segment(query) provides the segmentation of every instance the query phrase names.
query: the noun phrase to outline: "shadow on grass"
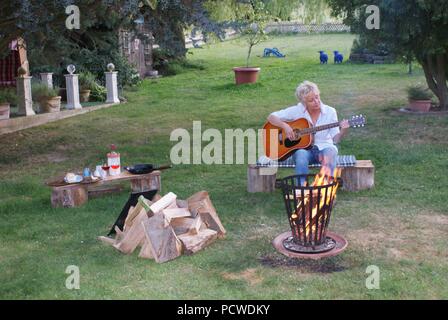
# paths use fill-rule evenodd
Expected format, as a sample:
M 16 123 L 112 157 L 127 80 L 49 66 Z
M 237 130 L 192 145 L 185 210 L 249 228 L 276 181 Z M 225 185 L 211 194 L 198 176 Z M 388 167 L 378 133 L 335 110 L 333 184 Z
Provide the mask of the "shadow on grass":
M 321 260 L 308 260 L 289 258 L 283 256 L 273 255 L 269 255 L 258 258 L 262 265 L 267 267 L 274 268 L 285 267 L 294 268 L 298 271 L 309 273 L 321 273 L 328 274 L 328 273 L 341 272 L 352 268 L 346 264 L 343 259 L 339 257 L 335 257 Z
M 231 83 L 227 83 L 209 87 L 214 91 L 225 92 L 233 92 L 238 93 L 252 91 L 257 90 L 264 87 L 264 85 L 260 82 L 249 84 L 245 84 L 237 85 L 233 82 Z

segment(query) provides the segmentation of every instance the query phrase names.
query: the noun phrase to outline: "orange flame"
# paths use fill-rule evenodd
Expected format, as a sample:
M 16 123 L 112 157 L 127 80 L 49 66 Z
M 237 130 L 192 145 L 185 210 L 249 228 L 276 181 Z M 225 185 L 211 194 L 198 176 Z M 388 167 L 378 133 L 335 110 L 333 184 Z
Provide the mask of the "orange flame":
M 305 230 L 305 234 L 307 238 L 311 231 L 316 231 L 316 227 L 314 224 L 310 229 L 310 225 L 316 217 L 318 213 L 322 211 L 322 214 L 319 218 L 319 220 L 324 221 L 326 217 L 324 216 L 326 212 L 321 210 L 326 206 L 330 206 L 332 200 L 336 199 L 336 194 L 339 184 L 337 183 L 336 185 L 329 187 L 328 191 L 324 191 L 325 193 L 329 192 L 329 194 L 325 194 L 320 196 L 319 201 L 316 201 L 311 210 L 311 216 L 306 223 Z M 323 166 L 320 172 L 316 175 L 312 184 L 313 187 L 323 186 L 332 183 L 336 179 L 340 177 L 341 173 L 341 169 L 337 168 L 334 170 L 333 175 L 328 174 L 332 172 L 327 167 Z M 307 209 L 310 199 L 310 192 L 306 192 L 303 199 L 299 202 L 296 208 L 296 212 L 290 217 L 295 221 L 298 217 L 302 217 L 305 213 L 302 209 L 302 201 L 303 203 L 303 207 Z M 313 199 L 317 199 L 318 195 L 311 190 Z M 293 224 L 296 226 L 298 225 L 295 223 Z M 301 192 L 299 196 L 301 198 Z

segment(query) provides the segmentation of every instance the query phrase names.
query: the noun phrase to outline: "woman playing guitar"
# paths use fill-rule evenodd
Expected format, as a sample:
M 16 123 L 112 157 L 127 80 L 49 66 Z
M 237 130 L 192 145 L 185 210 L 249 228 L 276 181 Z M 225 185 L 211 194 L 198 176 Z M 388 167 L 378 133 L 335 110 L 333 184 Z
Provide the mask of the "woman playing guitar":
M 326 174 L 332 176 L 336 165 L 338 150 L 336 145 L 347 133 L 350 125 L 348 120 L 343 120 L 338 123 L 337 113 L 335 109 L 322 103 L 320 99 L 320 92 L 316 84 L 306 81 L 298 86 L 296 90 L 296 96 L 299 102 L 297 105 L 278 111 L 271 113 L 267 119 L 268 123 L 264 126 L 271 126 L 278 128 L 280 134 L 278 150 L 285 149 L 285 154 L 276 155 L 270 158 L 276 158 L 283 160 L 293 155 L 295 163 L 295 171 L 297 175 L 304 175 L 309 173 L 308 165 L 314 163 L 320 163 L 325 170 Z M 309 130 L 308 127 L 316 127 L 329 125 L 335 123 L 337 123 L 327 130 L 319 129 L 315 133 L 302 136 L 300 129 L 305 129 Z M 272 152 L 266 149 L 266 154 L 269 158 Z M 292 128 L 290 124 L 295 121 L 296 127 Z M 304 179 L 300 182 L 304 183 Z

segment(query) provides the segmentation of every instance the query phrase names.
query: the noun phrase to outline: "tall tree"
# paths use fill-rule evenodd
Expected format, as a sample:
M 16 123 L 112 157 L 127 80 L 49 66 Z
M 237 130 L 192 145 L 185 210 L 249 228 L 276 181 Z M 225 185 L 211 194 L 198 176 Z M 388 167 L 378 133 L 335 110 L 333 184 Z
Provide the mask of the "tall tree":
M 448 109 L 448 88 L 447 84 L 448 70 L 448 37 L 446 31 L 448 27 L 448 2 L 444 0 L 375 0 L 369 1 L 369 5 L 377 5 L 380 10 L 380 29 L 369 30 L 366 26 L 366 21 L 371 13 L 366 13 L 367 6 L 363 0 L 327 0 L 335 15 L 345 15 L 344 22 L 352 27 L 352 32 L 360 34 L 360 40 L 369 43 L 383 43 L 391 51 L 397 55 L 409 57 L 411 54 L 422 65 L 428 86 L 439 99 L 440 105 L 443 109 Z

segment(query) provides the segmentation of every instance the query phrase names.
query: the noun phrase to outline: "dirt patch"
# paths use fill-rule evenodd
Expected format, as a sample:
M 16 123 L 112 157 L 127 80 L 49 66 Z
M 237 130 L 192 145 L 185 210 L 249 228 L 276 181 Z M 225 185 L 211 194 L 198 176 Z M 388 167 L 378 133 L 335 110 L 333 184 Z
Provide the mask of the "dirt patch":
M 344 262 L 336 257 L 332 258 L 319 260 L 309 260 L 289 258 L 282 256 L 278 256 L 268 255 L 262 257 L 259 259 L 262 265 L 268 267 L 275 268 L 284 267 L 293 268 L 297 271 L 304 273 L 325 273 L 323 274 L 345 271 L 348 267 L 342 263 Z
M 410 217 L 395 217 L 389 214 L 384 215 L 372 215 L 372 221 L 369 226 L 361 229 L 351 229 L 349 225 L 345 225 L 344 230 L 340 232 L 346 236 L 352 248 L 370 252 L 376 254 L 386 254 L 387 257 L 398 260 L 406 259 L 421 261 L 436 257 L 440 258 L 444 258 L 448 257 L 448 253 L 441 250 L 439 244 L 445 238 L 448 231 L 448 216 L 437 214 L 432 214 L 418 215 Z
M 263 278 L 257 274 L 256 269 L 252 268 L 243 271 L 239 273 L 230 273 L 226 272 L 222 273 L 223 278 L 227 279 L 228 280 L 243 280 L 245 281 L 252 286 L 256 285 L 262 282 Z

